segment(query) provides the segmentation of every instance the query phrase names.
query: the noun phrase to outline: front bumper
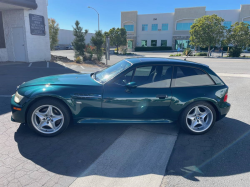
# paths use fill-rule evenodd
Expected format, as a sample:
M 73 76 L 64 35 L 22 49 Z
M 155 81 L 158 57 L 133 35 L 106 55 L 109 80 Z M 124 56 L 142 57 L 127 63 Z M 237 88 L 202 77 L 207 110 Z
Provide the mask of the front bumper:
M 24 111 L 26 111 L 24 107 L 21 105 L 17 104 L 14 100 L 15 95 L 13 95 L 11 99 L 11 110 L 12 112 L 11 121 L 19 123 L 25 123 L 25 116 L 26 112 Z M 22 111 L 15 110 L 14 107 L 22 109 L 20 110 Z

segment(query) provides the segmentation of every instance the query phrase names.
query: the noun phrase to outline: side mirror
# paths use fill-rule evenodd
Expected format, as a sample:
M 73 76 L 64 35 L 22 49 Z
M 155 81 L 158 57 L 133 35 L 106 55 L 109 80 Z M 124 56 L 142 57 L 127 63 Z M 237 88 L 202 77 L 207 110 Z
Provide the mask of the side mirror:
M 126 84 L 126 87 L 130 89 L 136 88 L 137 86 L 138 85 L 134 82 L 128 82 L 130 83 Z

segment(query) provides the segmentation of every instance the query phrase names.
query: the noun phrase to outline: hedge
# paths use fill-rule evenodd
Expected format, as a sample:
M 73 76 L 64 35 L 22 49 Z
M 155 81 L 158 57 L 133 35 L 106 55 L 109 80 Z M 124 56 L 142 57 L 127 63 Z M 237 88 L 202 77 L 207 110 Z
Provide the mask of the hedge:
M 165 50 L 172 50 L 172 47 L 168 46 L 164 47 L 135 47 L 135 51 L 150 51 Z

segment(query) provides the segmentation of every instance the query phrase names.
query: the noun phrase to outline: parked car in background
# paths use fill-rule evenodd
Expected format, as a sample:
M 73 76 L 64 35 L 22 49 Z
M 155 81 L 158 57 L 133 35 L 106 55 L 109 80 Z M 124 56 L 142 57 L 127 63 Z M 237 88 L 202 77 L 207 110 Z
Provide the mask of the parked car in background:
M 57 46 L 54 47 L 54 50 L 60 50 L 61 48 L 61 47 L 57 45 Z
M 66 50 L 73 50 L 73 46 L 71 45 L 67 46 L 66 45 Z
M 11 102 L 12 115 L 11 120 L 15 122 L 26 123 L 33 130 L 37 133 L 44 136 L 54 136 L 62 132 L 67 128 L 71 121 L 78 124 L 91 123 L 113 123 L 117 124 L 124 123 L 137 123 L 142 124 L 153 123 L 157 124 L 162 123 L 168 124 L 178 121 L 183 129 L 187 132 L 193 134 L 202 134 L 210 130 L 216 122 L 226 116 L 230 108 L 230 104 L 227 102 L 228 92 L 228 86 L 206 65 L 193 62 L 178 60 L 159 58 L 133 58 L 123 60 L 106 69 L 96 73 L 56 75 L 40 78 L 26 82 L 19 86 L 16 92 L 12 97 Z

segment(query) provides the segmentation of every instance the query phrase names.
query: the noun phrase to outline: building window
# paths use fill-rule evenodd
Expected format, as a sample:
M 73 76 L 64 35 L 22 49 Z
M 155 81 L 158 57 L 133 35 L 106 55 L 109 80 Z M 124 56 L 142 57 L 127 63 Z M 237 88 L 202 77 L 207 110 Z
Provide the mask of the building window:
M 152 31 L 158 31 L 158 24 L 152 24 Z
M 168 30 L 168 24 L 162 24 L 162 31 L 164 31 Z
M 225 29 L 230 29 L 231 25 L 231 21 L 226 21 L 222 24 L 227 28 Z
M 163 47 L 167 46 L 167 40 L 161 40 L 161 46 Z
M 242 21 L 245 23 L 249 24 L 249 30 L 250 28 L 250 21 Z
M 190 30 L 191 26 L 193 23 L 177 23 L 176 26 L 176 30 Z
M 4 31 L 3 24 L 2 12 L 0 12 L 0 48 L 6 48 L 5 43 Z
M 190 41 L 188 40 L 176 40 L 175 43 L 175 48 L 178 49 L 183 49 L 190 48 L 190 44 L 189 46 Z
M 124 27 L 126 30 L 127 31 L 134 31 L 134 25 L 124 25 Z
M 142 40 L 141 43 L 142 48 L 143 47 L 147 47 L 147 40 Z
M 157 40 L 151 40 L 151 46 L 152 46 L 156 47 L 157 45 Z
M 142 31 L 147 31 L 148 29 L 148 24 L 142 24 Z

